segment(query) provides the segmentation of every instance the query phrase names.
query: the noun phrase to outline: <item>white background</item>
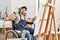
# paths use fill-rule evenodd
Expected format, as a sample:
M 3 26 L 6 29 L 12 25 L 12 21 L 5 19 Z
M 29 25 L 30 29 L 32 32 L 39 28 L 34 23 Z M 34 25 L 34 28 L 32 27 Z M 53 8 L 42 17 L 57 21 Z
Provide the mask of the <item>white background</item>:
M 27 8 L 27 13 L 28 17 L 34 17 L 36 14 L 36 0 L 12 0 L 12 10 L 13 12 L 14 8 L 17 8 L 15 7 L 19 8 L 23 6 L 26 6 Z

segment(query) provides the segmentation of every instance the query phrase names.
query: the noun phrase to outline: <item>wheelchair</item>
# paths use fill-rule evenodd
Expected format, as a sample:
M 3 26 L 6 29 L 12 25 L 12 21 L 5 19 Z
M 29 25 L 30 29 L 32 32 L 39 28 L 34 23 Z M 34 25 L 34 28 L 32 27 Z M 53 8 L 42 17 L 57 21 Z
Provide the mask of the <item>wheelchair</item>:
M 18 38 L 17 32 L 13 30 L 9 30 L 8 32 L 7 30 L 6 36 L 6 40 L 10 38 Z
M 22 34 L 22 30 L 18 31 L 20 30 L 11 29 L 13 30 L 10 30 L 6 32 L 6 36 L 5 40 L 12 38 L 21 38 Z M 20 24 L 17 25 L 20 26 L 20 25 L 25 26 L 22 24 L 18 25 Z M 15 24 L 14 23 L 14 25 L 15 25 Z M 34 24 L 34 26 L 35 26 L 35 25 Z
M 13 28 L 12 26 L 12 30 L 7 31 L 5 36 L 5 40 L 13 38 L 20 38 L 21 36 L 21 31 L 13 29 Z M 13 26 L 14 25 L 14 28 L 16 24 L 13 23 L 15 23 L 13 20 L 12 25 Z

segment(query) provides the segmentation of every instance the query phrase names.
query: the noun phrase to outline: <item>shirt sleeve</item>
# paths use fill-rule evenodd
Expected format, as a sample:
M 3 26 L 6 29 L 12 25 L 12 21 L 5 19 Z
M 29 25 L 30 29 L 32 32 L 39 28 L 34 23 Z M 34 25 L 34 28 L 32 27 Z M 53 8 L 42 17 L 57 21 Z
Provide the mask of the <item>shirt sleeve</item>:
M 16 24 L 19 23 L 20 19 L 20 17 L 18 13 L 16 13 L 16 18 L 15 22 Z

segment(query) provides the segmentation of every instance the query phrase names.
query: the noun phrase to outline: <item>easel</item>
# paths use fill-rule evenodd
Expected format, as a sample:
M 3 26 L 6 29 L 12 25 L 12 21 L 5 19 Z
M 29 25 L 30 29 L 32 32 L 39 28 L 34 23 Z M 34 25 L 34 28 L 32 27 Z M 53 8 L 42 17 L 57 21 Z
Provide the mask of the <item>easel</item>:
M 44 10 L 41 22 L 39 32 L 37 38 L 37 40 L 39 40 L 39 39 L 42 34 L 41 33 L 42 27 L 44 20 L 45 15 L 46 16 L 47 5 L 49 7 L 47 20 L 46 23 L 45 30 L 43 36 L 44 34 L 44 40 L 51 40 L 50 36 L 51 38 L 51 33 L 52 23 L 52 19 L 54 23 L 54 29 L 55 33 L 54 40 L 57 40 L 56 27 L 55 19 L 54 14 L 54 10 L 55 0 L 47 0 Z M 50 20 L 49 32 L 48 31 L 47 33 L 49 22 Z M 46 39 L 47 35 L 46 34 L 48 33 L 48 39 Z M 51 2 L 54 1 L 53 3 Z M 51 16 L 51 20 L 50 18 Z
M 5 12 L 6 17 L 8 17 L 7 9 L 7 5 L 6 7 Z
M 7 7 L 6 5 L 5 12 L 6 17 L 5 18 L 9 17 L 8 16 L 7 11 Z M 4 32 L 5 35 L 6 28 L 4 28 L 3 27 L 2 32 Z M 4 27 L 4 24 L 3 25 Z

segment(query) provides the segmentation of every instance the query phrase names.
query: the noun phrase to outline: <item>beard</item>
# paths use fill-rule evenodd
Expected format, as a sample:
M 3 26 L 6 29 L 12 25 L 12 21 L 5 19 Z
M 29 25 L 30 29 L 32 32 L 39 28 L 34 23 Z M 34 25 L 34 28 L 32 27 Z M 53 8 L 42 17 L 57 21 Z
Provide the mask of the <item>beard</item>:
M 25 16 L 27 14 L 25 13 L 20 13 Z

